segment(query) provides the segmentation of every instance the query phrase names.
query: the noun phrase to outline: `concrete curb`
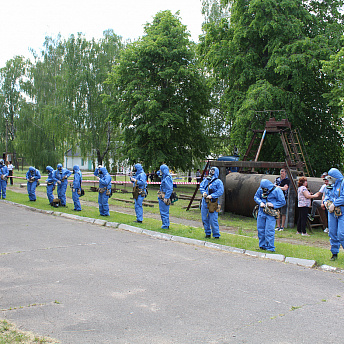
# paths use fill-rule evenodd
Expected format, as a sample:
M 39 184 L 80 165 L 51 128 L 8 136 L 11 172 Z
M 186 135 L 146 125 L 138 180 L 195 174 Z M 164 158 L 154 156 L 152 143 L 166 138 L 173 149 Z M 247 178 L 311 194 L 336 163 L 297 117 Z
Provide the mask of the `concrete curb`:
M 4 202 L 21 207 L 25 207 L 32 211 L 36 211 L 50 215 L 59 216 L 70 219 L 90 223 L 101 226 L 106 227 L 129 231 L 135 233 L 144 234 L 156 238 L 164 240 L 169 240 L 197 246 L 202 246 L 214 249 L 231 252 L 232 253 L 244 254 L 251 257 L 258 258 L 268 259 L 287 263 L 305 267 L 308 268 L 316 268 L 323 271 L 331 272 L 344 273 L 344 270 L 332 266 L 326 265 L 317 266 L 315 260 L 302 259 L 300 258 L 286 257 L 280 254 L 266 253 L 247 250 L 223 245 L 207 241 L 171 235 L 167 233 L 162 233 L 141 228 L 125 224 L 121 224 L 114 222 L 108 222 L 105 220 L 84 217 L 67 213 L 43 210 L 9 201 L 3 200 Z

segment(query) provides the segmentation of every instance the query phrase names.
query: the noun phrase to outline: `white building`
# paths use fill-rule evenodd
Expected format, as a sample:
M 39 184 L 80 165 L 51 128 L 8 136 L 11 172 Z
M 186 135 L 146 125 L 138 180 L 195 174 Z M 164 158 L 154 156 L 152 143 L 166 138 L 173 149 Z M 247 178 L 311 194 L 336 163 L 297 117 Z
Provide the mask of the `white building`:
M 78 165 L 81 171 L 82 170 L 93 170 L 93 166 L 92 162 L 91 157 L 88 157 L 84 158 L 81 156 L 81 152 L 79 148 L 78 147 L 74 153 L 71 148 L 65 153 L 64 160 L 64 167 L 70 170 L 72 170 L 74 165 Z

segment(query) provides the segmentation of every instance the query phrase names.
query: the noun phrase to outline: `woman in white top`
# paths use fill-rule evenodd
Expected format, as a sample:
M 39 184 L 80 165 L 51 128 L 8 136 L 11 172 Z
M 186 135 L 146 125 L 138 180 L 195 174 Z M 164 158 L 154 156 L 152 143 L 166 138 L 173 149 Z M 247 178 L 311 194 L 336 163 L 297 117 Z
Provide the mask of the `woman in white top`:
M 313 195 L 309 192 L 307 188 L 308 183 L 306 177 L 301 177 L 298 181 L 298 206 L 299 214 L 297 224 L 297 232 L 298 234 L 302 234 L 304 236 L 309 236 L 309 235 L 306 231 L 306 227 L 307 217 L 309 212 L 309 208 L 311 204 L 311 199 L 317 197 L 317 195 Z
M 12 161 L 9 161 L 7 168 L 8 168 L 9 174 L 10 185 L 13 185 L 13 180 L 12 175 L 13 177 L 13 172 L 14 166 L 12 165 Z

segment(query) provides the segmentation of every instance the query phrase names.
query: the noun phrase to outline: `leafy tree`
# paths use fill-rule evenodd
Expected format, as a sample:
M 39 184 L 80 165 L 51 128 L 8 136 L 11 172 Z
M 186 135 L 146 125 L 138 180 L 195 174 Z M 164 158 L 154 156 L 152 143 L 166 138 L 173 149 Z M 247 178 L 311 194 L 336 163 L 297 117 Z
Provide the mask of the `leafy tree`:
M 193 161 L 204 157 L 208 154 L 209 148 L 207 138 L 204 132 L 204 118 L 209 115 L 210 101 L 210 94 L 205 79 L 197 65 L 194 45 L 189 39 L 189 35 L 177 15 L 172 15 L 170 11 L 158 12 L 151 23 L 147 23 L 145 27 L 145 35 L 138 41 L 127 45 L 109 77 L 107 83 L 112 86 L 111 92 L 106 98 L 106 102 L 111 108 L 111 118 L 114 124 L 120 124 L 123 131 L 124 148 L 131 164 L 141 160 L 146 168 L 155 168 L 165 161 L 171 168 L 179 168 L 185 171 L 192 166 Z
M 65 58 L 62 75 L 64 82 L 63 95 L 65 106 L 73 128 L 74 138 L 69 142 L 73 143 L 73 147 L 79 145 L 83 155 L 94 153 L 97 160 L 98 164 L 102 164 L 103 160 L 114 148 L 114 133 L 116 133 L 116 129 L 108 119 L 109 113 L 107 105 L 103 103 L 102 94 L 106 92 L 107 85 L 104 83 L 122 47 L 121 38 L 114 34 L 113 30 L 104 31 L 104 38 L 98 41 L 93 40 L 87 41 L 80 33 L 77 37 L 71 36 L 65 43 Z
M 332 55 L 329 61 L 324 61 L 323 72 L 332 77 L 333 81 L 332 87 L 329 93 L 325 95 L 330 101 L 331 105 L 341 106 L 342 110 L 344 105 L 344 91 L 343 87 L 344 79 L 344 47 L 342 47 L 340 51 L 335 55 Z
M 57 163 L 62 161 L 64 153 L 67 149 L 67 143 L 71 133 L 70 121 L 63 106 L 63 99 L 61 93 L 61 88 L 63 81 L 61 77 L 61 73 L 63 62 L 63 47 L 60 36 L 55 40 L 47 36 L 40 56 L 35 54 L 35 63 L 31 65 L 26 75 L 27 79 L 24 90 L 28 98 L 24 106 L 25 111 L 22 111 L 20 118 L 20 130 L 18 130 L 18 140 L 17 142 L 18 150 L 26 157 L 27 161 L 43 171 L 48 164 L 55 167 Z
M 220 101 L 220 110 L 225 113 L 231 126 L 231 144 L 239 147 L 242 156 L 252 135 L 250 128 L 263 129 L 268 116 L 262 110 L 284 110 L 293 125 L 301 130 L 308 154 L 312 157 L 313 165 L 318 172 L 339 164 L 342 151 L 342 138 L 340 129 L 340 108 L 331 104 L 322 96 L 330 90 L 331 78 L 322 72 L 322 62 L 340 49 L 340 39 L 343 33 L 343 18 L 339 10 L 343 1 L 331 1 L 271 0 L 235 0 L 223 2 L 225 6 L 231 4 L 230 17 L 208 23 L 203 27 L 206 32 L 201 41 L 200 48 L 203 63 L 216 79 L 225 83 L 226 87 Z M 272 149 L 277 144 L 272 142 L 267 146 L 263 146 L 262 156 L 271 161 L 271 156 L 278 153 L 275 157 L 283 160 L 283 150 L 279 153 Z M 285 117 L 281 111 L 275 118 L 279 119 Z M 327 151 L 327 159 L 323 155 L 323 146 Z
M 3 152 L 14 153 L 14 159 L 16 156 L 15 140 L 17 135 L 17 126 L 22 106 L 25 102 L 22 91 L 22 88 L 24 83 L 27 61 L 21 56 L 17 56 L 6 62 L 6 66 L 0 69 L 0 126 L 1 147 Z

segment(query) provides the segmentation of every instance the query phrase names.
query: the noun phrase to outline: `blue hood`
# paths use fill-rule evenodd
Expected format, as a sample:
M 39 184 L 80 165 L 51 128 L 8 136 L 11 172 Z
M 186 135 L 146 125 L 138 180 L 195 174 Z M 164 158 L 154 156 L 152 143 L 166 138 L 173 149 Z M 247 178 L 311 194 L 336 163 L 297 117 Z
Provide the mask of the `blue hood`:
M 58 164 L 57 165 L 57 170 L 60 166 L 62 168 L 63 167 L 61 163 L 60 163 Z
M 219 169 L 217 167 L 213 167 L 210 169 L 214 169 L 214 174 L 212 178 L 213 179 L 215 179 L 219 177 Z
M 99 168 L 99 169 L 103 175 L 104 176 L 106 174 L 108 174 L 108 172 L 106 168 L 104 167 L 103 167 Z
M 343 179 L 343 175 L 342 174 L 339 170 L 335 168 L 331 168 L 328 172 L 328 175 L 332 177 L 338 179 L 336 180 L 341 180 Z
M 80 169 L 78 165 L 74 165 L 73 167 L 73 171 L 78 172 L 80 171 Z
M 163 176 L 165 176 L 169 174 L 169 169 L 167 165 L 164 164 L 160 166 L 160 169 Z
M 30 173 L 35 172 L 36 169 L 34 167 L 30 166 L 29 168 L 29 172 L 32 172 Z
M 136 173 L 138 174 L 142 172 L 143 172 L 143 168 L 141 164 L 137 163 L 136 165 L 135 163 Z
M 274 186 L 274 184 L 270 181 L 267 179 L 262 179 L 260 185 L 260 186 L 262 189 L 265 188 L 269 190 L 271 190 Z
M 47 166 L 46 169 L 49 173 L 53 171 L 53 168 L 51 166 Z

